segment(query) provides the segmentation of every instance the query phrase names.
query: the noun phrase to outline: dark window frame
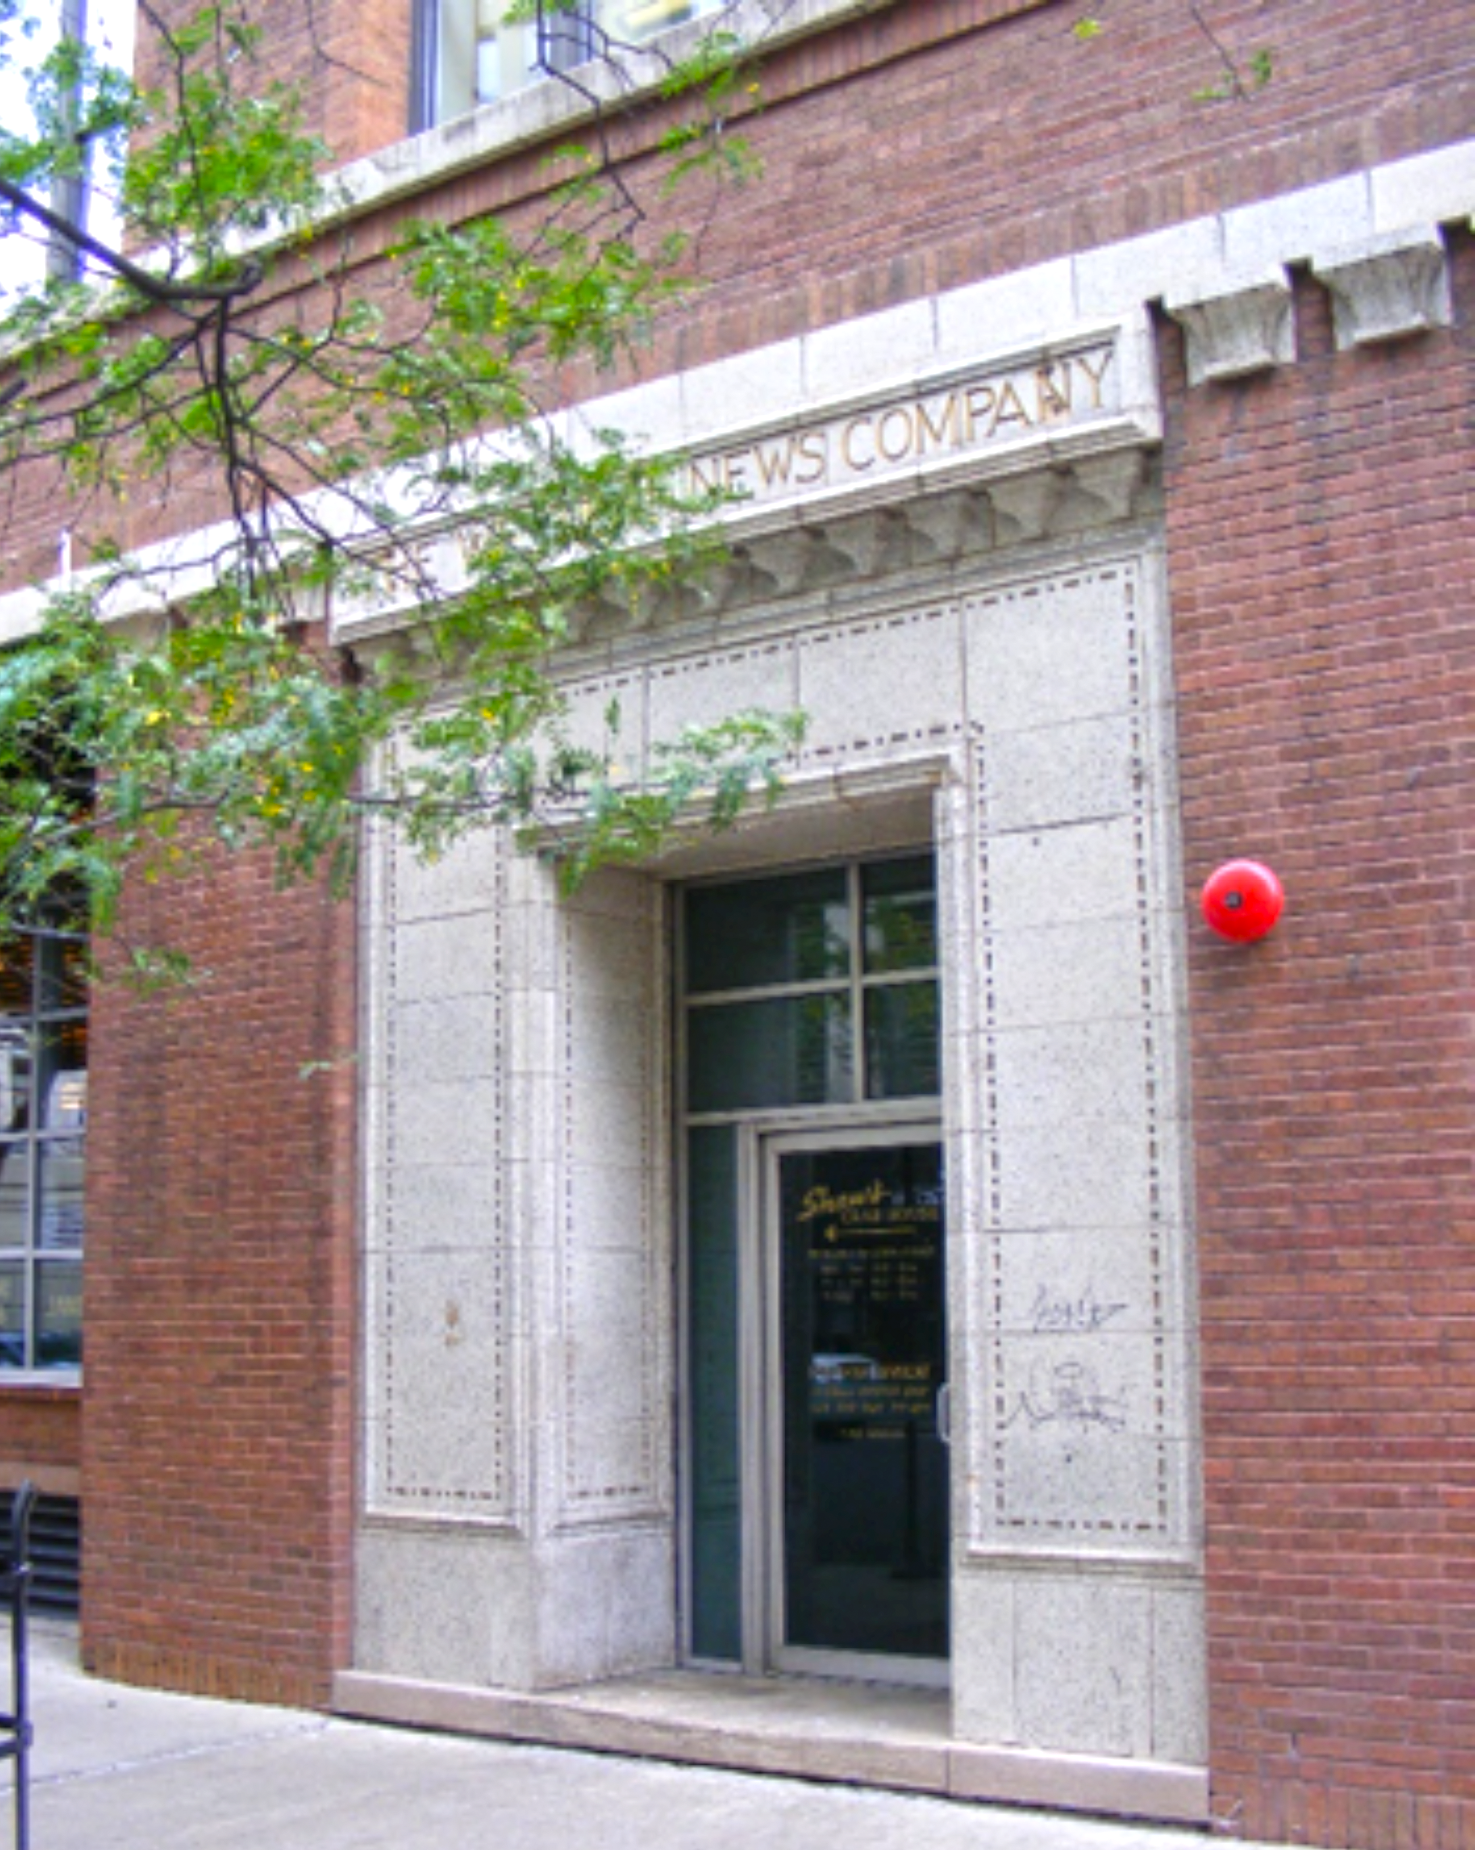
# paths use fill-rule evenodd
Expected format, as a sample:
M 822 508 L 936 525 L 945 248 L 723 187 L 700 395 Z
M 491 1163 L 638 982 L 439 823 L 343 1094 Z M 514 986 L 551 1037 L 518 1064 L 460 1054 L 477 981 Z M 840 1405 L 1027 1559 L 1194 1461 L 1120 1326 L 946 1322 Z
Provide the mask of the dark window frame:
M 0 949 L 0 1057 L 6 1064 L 0 1099 L 6 1108 L 0 1121 L 0 1381 L 18 1375 L 49 1375 L 81 1367 L 81 1313 L 47 1327 L 45 1279 L 69 1276 L 80 1299 L 85 1230 L 86 1100 L 88 1008 L 84 973 L 78 968 L 88 949 L 85 935 L 48 926 L 16 931 Z

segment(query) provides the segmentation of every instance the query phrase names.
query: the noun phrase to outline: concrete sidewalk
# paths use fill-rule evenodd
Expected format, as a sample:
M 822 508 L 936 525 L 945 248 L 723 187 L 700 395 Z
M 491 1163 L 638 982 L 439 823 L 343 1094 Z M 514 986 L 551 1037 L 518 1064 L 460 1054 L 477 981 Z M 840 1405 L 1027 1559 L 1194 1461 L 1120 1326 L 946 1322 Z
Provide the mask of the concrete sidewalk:
M 96 1681 L 79 1671 L 74 1628 L 42 1619 L 33 1625 L 32 1850 L 382 1850 L 693 1850 L 1042 1850 L 1205 1850 L 1205 1835 L 790 1780 L 399 1729 L 298 1712 L 182 1697 Z M 0 1801 L 0 1846 L 11 1843 L 9 1776 Z

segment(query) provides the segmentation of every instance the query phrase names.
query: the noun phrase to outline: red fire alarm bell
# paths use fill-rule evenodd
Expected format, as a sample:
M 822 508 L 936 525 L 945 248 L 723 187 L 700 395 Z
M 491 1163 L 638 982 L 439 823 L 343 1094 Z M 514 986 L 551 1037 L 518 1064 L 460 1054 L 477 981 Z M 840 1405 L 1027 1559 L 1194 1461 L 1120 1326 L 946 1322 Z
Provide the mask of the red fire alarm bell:
M 1211 929 L 1231 941 L 1246 943 L 1260 940 L 1271 931 L 1283 910 L 1284 894 L 1280 881 L 1270 869 L 1258 861 L 1243 859 L 1227 862 L 1215 870 L 1203 888 L 1201 903 L 1204 916 Z

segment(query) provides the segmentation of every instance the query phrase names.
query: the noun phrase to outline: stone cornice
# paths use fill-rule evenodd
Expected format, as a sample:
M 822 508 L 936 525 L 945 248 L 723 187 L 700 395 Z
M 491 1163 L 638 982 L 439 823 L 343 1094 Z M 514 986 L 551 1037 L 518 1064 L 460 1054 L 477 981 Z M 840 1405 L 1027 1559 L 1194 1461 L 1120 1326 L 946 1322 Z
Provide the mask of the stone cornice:
M 649 451 L 692 454 L 836 413 L 845 404 L 881 404 L 982 363 L 988 353 L 1055 350 L 1081 328 L 1126 327 L 1141 379 L 1155 381 L 1155 356 L 1145 305 L 1169 301 L 1208 308 L 1201 319 L 1232 326 L 1240 288 L 1263 289 L 1260 329 L 1239 357 L 1279 364 L 1286 343 L 1269 330 L 1287 265 L 1304 265 L 1347 300 L 1339 335 L 1350 343 L 1401 337 L 1440 324 L 1443 309 L 1442 256 L 1432 243 L 1439 225 L 1469 226 L 1475 207 L 1475 139 L 1308 188 L 962 287 L 672 375 L 658 376 L 565 413 L 565 430 L 615 428 Z M 187 561 L 209 556 L 218 536 L 196 532 L 146 549 L 137 559 L 140 575 L 160 574 L 164 593 L 185 596 L 209 574 Z M 1064 467 L 1078 472 L 1091 453 L 1131 444 L 1132 432 L 1124 429 L 1070 432 L 1047 456 L 1007 461 L 1023 480 Z M 0 642 L 26 634 L 36 622 L 44 593 L 26 588 L 0 597 Z M 934 458 L 937 472 L 900 494 L 892 483 L 877 501 L 943 496 L 933 513 L 906 517 L 946 523 L 946 493 L 968 484 L 945 478 L 952 462 Z M 1129 396 L 1121 411 L 1147 443 L 1144 408 L 1155 404 L 1155 385 Z M 1048 491 L 1039 481 L 1034 488 L 990 489 L 990 505 L 1011 498 L 1021 510 Z M 159 595 L 145 596 L 140 586 L 118 598 L 117 615 L 159 606 Z M 838 518 L 821 500 L 789 511 L 795 521 Z M 745 516 L 756 536 L 776 510 L 753 508 Z M 858 511 L 869 490 L 853 490 Z M 977 459 L 958 459 L 965 476 Z
M 571 644 L 579 648 L 641 646 L 686 629 L 771 614 L 782 625 L 802 610 L 820 613 L 890 579 L 930 580 L 1019 546 L 1085 539 L 1158 511 L 1159 479 L 1151 457 L 1140 446 L 1063 462 L 1042 461 L 1035 467 L 989 481 L 856 508 L 838 506 L 807 519 L 747 529 L 735 535 L 726 558 L 692 584 L 673 586 L 636 601 L 608 598 L 586 608 L 572 625 Z

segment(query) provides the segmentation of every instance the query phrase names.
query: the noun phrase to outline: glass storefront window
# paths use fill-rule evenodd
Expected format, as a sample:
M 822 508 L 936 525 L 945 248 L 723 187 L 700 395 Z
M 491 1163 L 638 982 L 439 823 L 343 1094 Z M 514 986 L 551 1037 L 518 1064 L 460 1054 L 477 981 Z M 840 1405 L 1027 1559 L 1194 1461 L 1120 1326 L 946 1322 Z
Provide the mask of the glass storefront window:
M 87 1115 L 87 1033 L 84 941 L 71 936 L 45 931 L 20 935 L 0 947 L 0 1370 L 76 1367 L 81 1359 L 81 1258 L 84 1241 L 84 1152 Z

